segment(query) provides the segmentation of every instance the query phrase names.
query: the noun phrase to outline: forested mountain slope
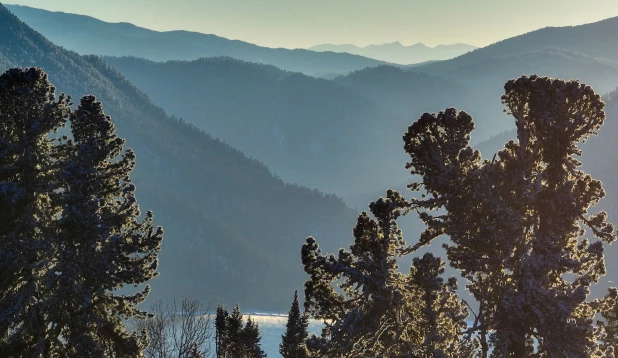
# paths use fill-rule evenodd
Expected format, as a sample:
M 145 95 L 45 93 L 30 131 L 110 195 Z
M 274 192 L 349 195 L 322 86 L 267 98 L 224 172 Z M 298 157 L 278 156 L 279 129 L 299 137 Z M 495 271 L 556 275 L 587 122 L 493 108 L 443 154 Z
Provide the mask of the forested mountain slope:
M 594 23 L 576 26 L 556 27 L 548 27 L 503 40 L 493 44 L 470 52 L 453 59 L 423 66 L 424 70 L 432 72 L 443 72 L 492 58 L 500 58 L 543 50 L 548 47 L 558 48 L 584 54 L 596 58 L 618 61 L 618 38 L 614 35 L 618 30 L 618 16 Z
M 466 110 L 474 115 L 477 126 L 472 138 L 473 142 L 480 142 L 506 130 L 511 129 L 513 125 L 503 113 L 499 98 L 503 91 L 503 85 L 508 79 L 530 74 L 568 79 L 576 78 L 591 86 L 599 93 L 606 93 L 613 89 L 618 82 L 618 37 L 614 36 L 618 29 L 618 17 L 595 23 L 577 26 L 542 29 L 504 40 L 486 47 L 477 49 L 450 60 L 433 62 L 406 68 L 410 75 L 404 75 L 398 68 L 372 68 L 355 72 L 336 79 L 338 83 L 347 85 L 359 91 L 382 106 L 390 109 L 395 113 L 415 118 L 423 112 L 417 104 L 426 103 L 426 111 L 434 111 L 447 106 L 454 106 L 461 110 Z M 431 89 L 435 86 L 424 81 L 419 83 L 419 78 L 431 78 L 430 74 L 437 78 L 442 77 L 443 94 L 435 94 L 431 90 L 424 93 L 424 89 Z
M 20 19 L 58 45 L 82 54 L 90 54 L 114 56 L 135 56 L 157 61 L 180 60 L 192 60 L 204 57 L 228 56 L 247 61 L 271 64 L 284 69 L 318 76 L 333 73 L 344 73 L 369 66 L 374 66 L 384 62 L 356 55 L 329 52 L 324 53 L 300 49 L 268 48 L 237 40 L 231 40 L 215 35 L 184 31 L 159 32 L 143 28 L 127 23 L 109 23 L 87 16 L 42 10 L 23 6 L 9 5 L 8 8 L 16 14 Z
M 122 73 L 169 113 L 183 118 L 209 133 L 265 163 L 285 180 L 343 195 L 348 195 L 371 188 L 382 189 L 390 183 L 393 176 L 406 174 L 395 158 L 401 151 L 401 135 L 408 124 L 381 107 L 355 91 L 323 79 L 315 79 L 302 74 L 283 71 L 271 66 L 249 63 L 229 58 L 212 58 L 193 61 L 172 61 L 160 63 L 130 57 L 118 58 L 108 57 L 104 60 Z
M 119 133 L 136 152 L 137 164 L 133 177 L 137 190 L 137 197 L 143 211 L 150 209 L 155 212 L 155 224 L 164 226 L 165 236 L 161 257 L 160 276 L 153 281 L 152 295 L 167 298 L 191 294 L 206 301 L 238 302 L 248 308 L 263 309 L 285 309 L 289 303 L 289 294 L 302 285 L 304 275 L 298 259 L 300 244 L 307 235 L 320 233 L 335 250 L 340 246 L 337 239 L 346 239 L 355 219 L 355 213 L 349 209 L 335 196 L 285 183 L 270 172 L 267 167 L 183 121 L 168 117 L 165 112 L 115 70 L 97 57 L 83 57 L 55 45 L 20 21 L 5 8 L 0 5 L 0 71 L 17 66 L 39 66 L 45 69 L 59 92 L 71 94 L 77 99 L 85 94 L 95 94 L 103 103 L 106 113 L 111 115 Z
M 500 57 L 487 57 L 475 62 L 437 72 L 431 72 L 433 64 L 425 65 L 405 70 L 389 66 L 382 66 L 356 71 L 348 75 L 336 78 L 334 82 L 351 87 L 382 106 L 391 110 L 399 116 L 416 118 L 425 111 L 437 111 L 450 105 L 473 114 L 477 127 L 472 136 L 473 142 L 480 142 L 503 131 L 513 128 L 513 123 L 503 114 L 500 99 L 504 84 L 508 79 L 518 77 L 524 74 L 535 74 L 557 78 L 571 79 L 576 78 L 591 86 L 599 93 L 609 92 L 618 82 L 618 61 L 597 58 L 569 50 L 554 48 L 546 48 L 537 51 Z
M 473 102 L 475 90 L 463 82 L 438 75 L 432 75 L 427 73 L 406 71 L 393 66 L 384 65 L 356 71 L 344 76 L 340 76 L 334 79 L 336 83 L 354 90 L 379 104 L 382 108 L 389 109 L 402 121 L 401 125 L 404 129 L 424 112 L 436 112 L 450 106 L 459 108 L 463 108 Z

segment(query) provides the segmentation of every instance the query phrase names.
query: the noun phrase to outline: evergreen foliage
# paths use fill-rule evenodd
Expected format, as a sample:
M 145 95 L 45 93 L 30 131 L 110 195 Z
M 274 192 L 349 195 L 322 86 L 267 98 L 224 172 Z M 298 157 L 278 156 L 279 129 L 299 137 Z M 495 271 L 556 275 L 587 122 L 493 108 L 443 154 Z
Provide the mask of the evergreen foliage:
M 227 353 L 224 355 L 227 357 L 242 357 L 245 349 L 245 341 L 243 335 L 243 316 L 238 305 L 235 305 L 231 313 L 228 317 L 226 324 L 226 330 L 225 335 L 227 339 L 225 344 Z
M 491 344 L 493 357 L 526 357 L 537 356 L 588 357 L 601 354 L 599 331 L 592 325 L 595 313 L 609 310 L 615 299 L 616 291 L 612 289 L 605 299 L 586 301 L 591 287 L 605 274 L 604 245 L 616 239 L 613 225 L 609 223 L 605 211 L 590 215 L 589 211 L 605 194 L 601 183 L 579 169 L 581 163 L 574 157 L 582 155 L 578 143 L 597 133 L 605 118 L 602 99 L 589 87 L 576 81 L 565 81 L 532 75 L 508 81 L 502 99 L 508 113 L 516 119 L 517 141 L 510 141 L 490 160 L 482 160 L 480 154 L 468 144 L 474 125 L 471 115 L 451 108 L 437 114 L 426 113 L 410 127 L 404 137 L 406 151 L 411 159 L 407 166 L 413 174 L 421 176 L 422 182 L 409 185 L 414 190 L 425 190 L 427 195 L 413 200 L 411 204 L 418 210 L 427 227 L 422 236 L 426 243 L 443 234 L 450 236 L 451 244 L 445 245 L 450 263 L 461 272 L 471 293 L 480 302 L 473 329 L 477 332 L 482 345 L 481 356 L 487 356 Z
M 130 182 L 130 174 L 135 164 L 135 155 L 129 150 L 121 154 L 124 140 L 116 136 L 113 124 L 93 96 L 83 97 L 76 112 L 71 113 L 69 96 L 61 95 L 56 101 L 54 88 L 41 68 L 8 70 L 0 78 L 0 196 L 1 223 L 0 228 L 2 283 L 0 290 L 0 309 L 3 313 L 0 323 L 0 351 L 11 356 L 58 356 L 69 357 L 100 356 L 131 357 L 140 355 L 145 343 L 144 337 L 126 332 L 123 320 L 132 317 L 145 317 L 146 313 L 135 307 L 148 296 L 149 286 L 132 295 L 118 295 L 117 290 L 127 285 L 141 285 L 157 275 L 157 256 L 163 236 L 162 228 L 153 228 L 151 211 L 140 223 L 137 219 L 140 213 L 134 195 L 135 186 Z M 54 133 L 70 119 L 72 140 L 55 138 Z
M 62 210 L 58 200 L 52 200 L 59 185 L 57 159 L 60 155 L 59 148 L 47 137 L 66 123 L 70 112 L 70 98 L 62 95 L 56 101 L 54 89 L 43 72 L 36 69 L 12 69 L 0 76 L 0 214 L 0 313 L 0 351 L 10 355 L 36 356 L 46 354 L 53 349 L 46 338 L 48 329 L 45 315 L 51 307 L 46 307 L 49 298 L 45 285 L 46 274 L 55 266 L 54 251 L 57 247 L 54 222 Z
M 223 306 L 219 305 L 217 308 L 215 320 L 215 349 L 217 358 L 225 358 L 225 354 L 227 350 L 227 343 L 229 340 L 228 336 L 227 323 L 229 318 L 229 314 L 227 310 Z
M 246 322 L 245 326 L 242 331 L 240 336 L 243 343 L 243 353 L 241 357 L 250 358 L 265 358 L 266 356 L 261 348 L 260 342 L 261 340 L 261 336 L 259 330 L 258 324 L 249 317 Z
M 302 262 L 310 278 L 305 284 L 305 308 L 314 318 L 325 320 L 325 326 L 321 337 L 312 336 L 307 343 L 312 352 L 321 357 L 378 357 L 459 356 L 463 347 L 460 343 L 466 324 L 467 308 L 455 292 L 457 282 L 451 278 L 445 284 L 440 276 L 443 272 L 444 264 L 440 259 L 429 254 L 415 260 L 409 274 L 400 273 L 397 262 L 400 257 L 415 252 L 421 245 L 406 245 L 396 223 L 397 218 L 406 211 L 409 205 L 399 193 L 389 189 L 386 198 L 381 198 L 369 206 L 375 220 L 366 213 L 359 215 L 354 232 L 355 242 L 348 251 L 341 249 L 337 255 L 323 255 L 314 237 L 308 238 L 302 248 Z M 342 291 L 335 289 L 336 284 Z
M 603 330 L 598 332 L 601 337 L 600 341 L 602 349 L 606 351 L 608 357 L 611 357 L 611 353 L 615 354 L 618 353 L 618 304 L 616 304 L 616 299 L 618 296 L 615 292 L 611 294 L 614 289 L 610 289 L 610 296 L 614 300 L 601 313 L 603 320 L 599 320 L 596 324 Z
M 224 306 L 218 305 L 215 321 L 216 335 L 216 358 L 265 358 L 266 356 L 261 348 L 261 337 L 257 323 L 249 317 L 244 324 L 243 315 L 238 305 L 234 305 L 231 315 Z
M 298 298 L 298 292 L 295 291 L 293 302 L 288 316 L 288 320 L 286 324 L 286 332 L 282 336 L 282 340 L 279 346 L 279 351 L 283 358 L 308 358 L 308 353 L 306 343 L 308 335 L 308 316 L 305 314 L 301 314 Z

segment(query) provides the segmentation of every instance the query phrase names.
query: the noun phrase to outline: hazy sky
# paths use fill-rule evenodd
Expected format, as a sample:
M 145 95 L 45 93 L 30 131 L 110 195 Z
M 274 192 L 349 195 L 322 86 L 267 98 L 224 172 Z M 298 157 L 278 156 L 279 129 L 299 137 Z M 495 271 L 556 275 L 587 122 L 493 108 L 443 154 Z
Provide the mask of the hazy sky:
M 618 15 L 618 0 L 334 0 L 89 0 L 11 0 L 7 2 L 52 10 L 89 15 L 110 22 L 130 22 L 140 26 L 157 30 L 182 29 L 214 34 L 232 39 L 238 39 L 270 47 L 306 47 L 323 43 L 349 43 L 361 45 L 399 41 L 406 45 L 421 42 L 431 46 L 461 42 L 482 46 L 510 37 L 546 26 L 565 26 L 593 22 Z

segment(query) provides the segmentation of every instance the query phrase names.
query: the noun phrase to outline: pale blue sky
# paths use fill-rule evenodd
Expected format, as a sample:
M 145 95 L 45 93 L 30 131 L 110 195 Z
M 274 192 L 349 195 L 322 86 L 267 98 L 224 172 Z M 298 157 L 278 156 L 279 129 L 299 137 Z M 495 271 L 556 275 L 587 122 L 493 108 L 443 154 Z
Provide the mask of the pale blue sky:
M 575 25 L 597 21 L 610 17 L 618 16 L 618 0 L 89 0 L 11 0 L 6 3 L 18 4 L 51 10 L 89 15 L 110 22 L 130 22 L 140 26 L 157 30 L 182 29 L 214 34 L 233 39 L 238 39 L 270 47 L 306 47 L 323 43 L 350 43 L 358 45 L 391 42 L 398 40 L 405 44 L 421 42 L 431 46 L 461 42 L 482 46 L 510 37 L 546 26 L 558 26 Z

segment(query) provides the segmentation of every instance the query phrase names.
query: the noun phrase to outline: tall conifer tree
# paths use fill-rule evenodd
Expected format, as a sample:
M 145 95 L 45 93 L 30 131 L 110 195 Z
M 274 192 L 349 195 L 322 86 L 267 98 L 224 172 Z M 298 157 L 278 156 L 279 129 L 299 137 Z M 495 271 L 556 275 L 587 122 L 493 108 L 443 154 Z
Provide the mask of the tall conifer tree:
M 226 358 L 227 347 L 229 340 L 227 327 L 229 314 L 227 310 L 224 306 L 220 305 L 217 308 L 215 320 L 215 342 L 216 358 Z
M 231 314 L 227 317 L 226 330 L 226 357 L 242 357 L 244 350 L 244 344 L 242 334 L 244 325 L 243 324 L 243 315 L 240 309 L 238 304 L 234 306 Z
M 306 314 L 301 314 L 298 297 L 298 292 L 295 291 L 293 302 L 288 316 L 288 320 L 286 326 L 286 331 L 284 335 L 282 335 L 282 340 L 279 347 L 279 351 L 284 358 L 308 358 L 308 352 L 306 346 L 306 342 L 308 335 L 308 318 Z
M 480 304 L 475 323 L 483 347 L 481 356 L 488 356 L 490 342 L 495 357 L 527 357 L 536 356 L 589 357 L 599 353 L 598 337 L 592 324 L 595 313 L 605 310 L 614 299 L 615 289 L 605 300 L 586 301 L 591 287 L 605 273 L 604 244 L 616 240 L 613 226 L 607 221 L 607 213 L 590 214 L 589 210 L 605 195 L 601 182 L 580 170 L 581 163 L 575 158 L 582 153 L 577 144 L 596 134 L 604 120 L 603 102 L 591 87 L 575 82 L 533 76 L 507 81 L 502 99 L 508 113 L 514 117 L 517 130 L 517 140 L 512 140 L 491 160 L 482 160 L 480 153 L 469 146 L 470 134 L 474 127 L 471 115 L 451 108 L 436 115 L 426 113 L 410 127 L 404 137 L 406 151 L 411 159 L 408 165 L 412 173 L 420 175 L 423 181 L 410 187 L 416 190 L 424 189 L 428 195 L 412 201 L 412 205 L 419 210 L 427 228 L 423 235 L 427 242 L 440 235 L 449 235 L 452 243 L 446 246 L 449 261 L 468 281 L 468 288 Z M 584 228 L 591 235 L 584 238 Z
M 267 356 L 261 348 L 261 337 L 258 324 L 249 317 L 248 318 L 240 336 L 243 346 L 243 358 L 264 358 Z
M 109 116 L 104 115 L 102 104 L 92 96 L 82 98 L 79 106 L 71 118 L 72 141 L 67 146 L 67 162 L 61 174 L 65 189 L 63 199 L 63 212 L 59 223 L 58 252 L 57 264 L 49 273 L 50 280 L 53 284 L 54 306 L 59 308 L 52 319 L 55 323 L 56 336 L 66 340 L 66 354 L 76 356 L 88 352 L 102 354 L 110 349 L 116 357 L 137 355 L 143 348 L 143 343 L 139 337 L 127 333 L 121 320 L 133 317 L 145 317 L 145 313 L 135 307 L 148 296 L 149 286 L 132 295 L 118 295 L 115 291 L 126 285 L 141 285 L 157 275 L 157 256 L 163 236 L 162 228 L 154 228 L 152 224 L 153 215 L 148 211 L 142 221 L 137 220 L 140 213 L 135 197 L 135 186 L 131 183 L 130 174 L 135 165 L 135 154 L 130 150 L 122 151 L 124 140 L 115 134 L 115 128 Z
M 39 69 L 13 69 L 0 76 L 0 214 L 0 311 L 0 351 L 8 356 L 49 357 L 53 356 L 72 357 L 97 356 L 132 357 L 140 355 L 144 344 L 142 337 L 127 332 L 122 320 L 146 314 L 135 307 L 148 295 L 148 287 L 133 295 L 119 295 L 117 290 L 127 285 L 141 285 L 156 275 L 157 257 L 163 233 L 161 228 L 153 229 L 151 212 L 147 213 L 141 222 L 137 220 L 139 213 L 130 176 L 135 163 L 134 153 L 129 150 L 120 155 L 124 141 L 116 135 L 111 119 L 104 114 L 100 103 L 91 96 L 84 97 L 75 113 L 71 113 L 69 98 L 63 95 L 57 100 L 45 73 Z M 55 131 L 66 123 L 69 117 L 71 121 L 72 140 L 53 139 Z
M 443 262 L 429 254 L 416 261 L 409 276 L 398 271 L 397 260 L 402 256 L 415 252 L 422 243 L 411 246 L 406 244 L 396 221 L 409 205 L 398 192 L 389 190 L 386 197 L 370 204 L 370 209 L 375 219 L 364 213 L 359 216 L 354 232 L 355 241 L 349 251 L 341 249 L 337 255 L 323 255 L 315 239 L 309 236 L 302 248 L 302 260 L 305 270 L 311 276 L 305 284 L 306 308 L 313 318 L 325 320 L 325 326 L 321 337 L 312 336 L 307 343 L 312 352 L 321 357 L 392 357 L 443 356 L 460 357 L 461 340 L 468 311 L 455 292 L 455 281 L 450 279 L 446 285 L 439 276 L 443 273 Z
M 70 112 L 70 98 L 61 94 L 56 100 L 54 87 L 50 83 L 46 74 L 40 69 L 10 69 L 0 76 L 0 313 L 0 352 L 7 356 L 48 356 L 52 349 L 48 340 L 49 323 L 47 314 L 51 308 L 46 303 L 50 295 L 44 282 L 45 274 L 54 267 L 57 248 L 54 235 L 56 220 L 60 212 L 60 206 L 55 197 L 60 187 L 57 176 L 59 164 L 59 151 L 55 141 L 49 135 L 65 125 Z

